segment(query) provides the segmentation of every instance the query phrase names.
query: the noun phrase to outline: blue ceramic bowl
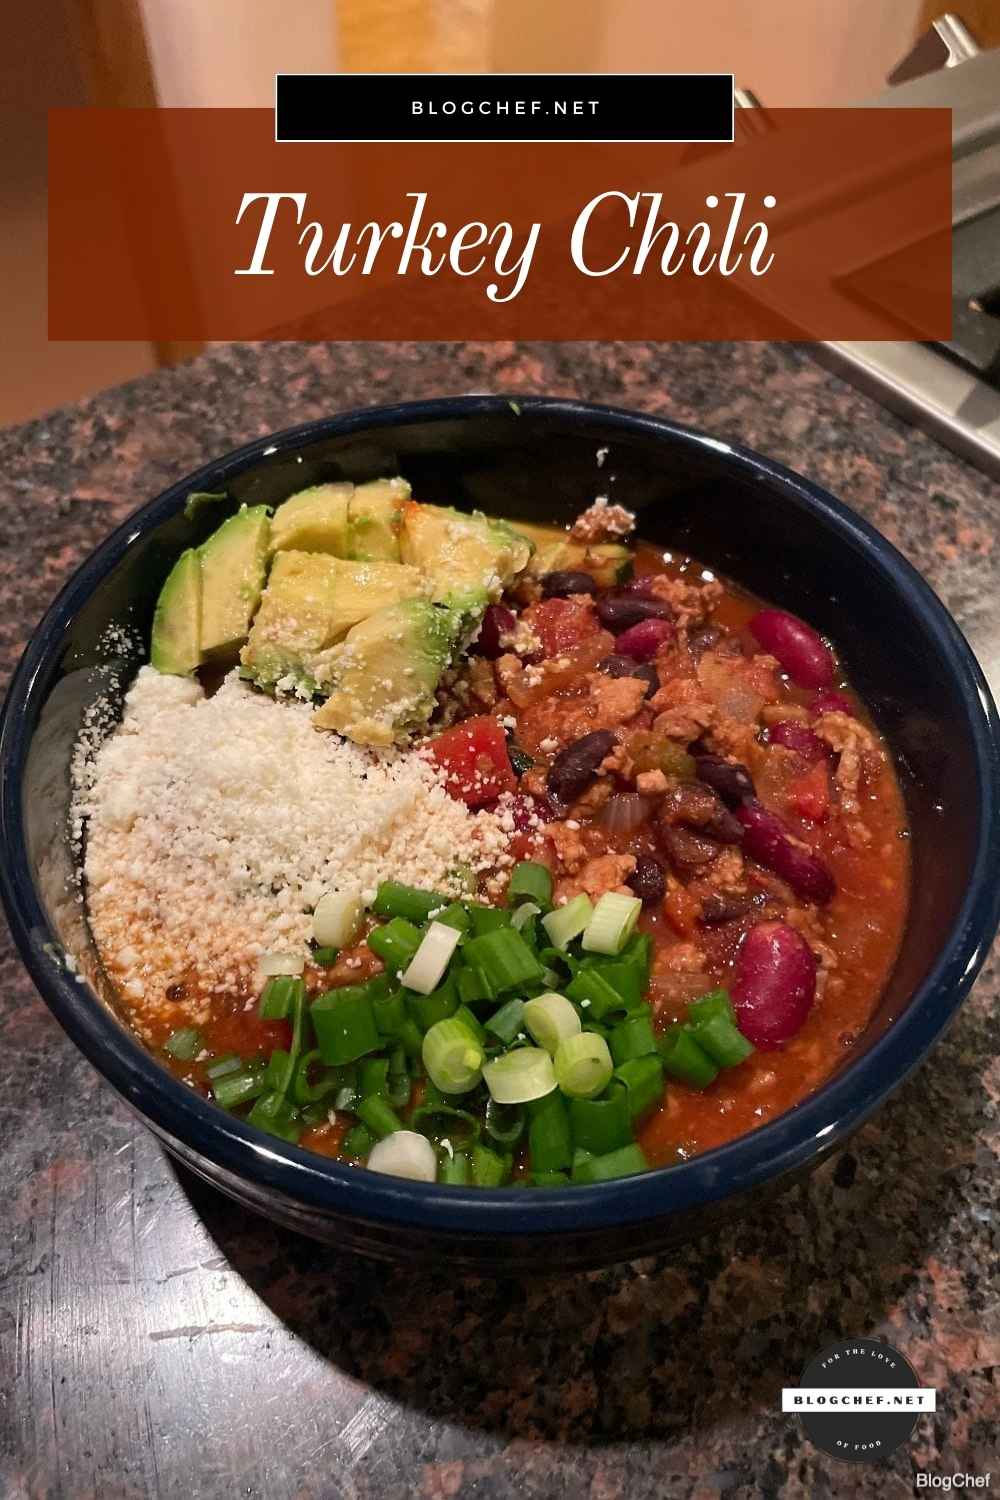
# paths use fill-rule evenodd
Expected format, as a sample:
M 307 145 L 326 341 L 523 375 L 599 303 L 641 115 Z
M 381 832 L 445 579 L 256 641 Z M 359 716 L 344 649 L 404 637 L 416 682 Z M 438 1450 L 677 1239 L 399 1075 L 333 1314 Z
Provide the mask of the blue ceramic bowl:
M 263 439 L 190 475 L 136 513 L 85 562 L 52 605 L 23 656 L 7 697 L 0 737 L 3 898 L 20 952 L 44 999 L 81 1050 L 181 1161 L 234 1198 L 319 1239 L 388 1258 L 440 1257 L 483 1268 L 589 1267 L 649 1252 L 705 1231 L 761 1193 L 810 1168 L 851 1133 L 919 1063 L 956 1013 L 988 951 L 1000 909 L 997 714 L 970 647 L 930 588 L 882 536 L 820 488 L 758 455 L 656 417 L 559 400 L 468 397 L 351 412 Z M 159 586 L 180 548 L 201 540 L 219 514 L 186 519 L 183 508 L 188 491 L 226 489 L 237 502 L 275 503 L 308 484 L 339 477 L 358 480 L 398 472 L 409 478 L 418 497 L 542 522 L 568 520 L 614 476 L 614 494 L 640 513 L 645 538 L 692 554 L 771 600 L 800 613 L 835 638 L 853 681 L 870 704 L 896 755 L 912 825 L 914 904 L 895 972 L 864 1037 L 823 1087 L 774 1122 L 679 1166 L 605 1184 L 562 1190 L 473 1190 L 416 1184 L 343 1166 L 267 1137 L 194 1094 L 162 1068 L 116 1017 L 76 902 L 64 893 L 72 859 L 65 828 L 71 750 L 87 705 L 137 668 Z M 79 957 L 80 974 L 66 969 L 65 950 Z

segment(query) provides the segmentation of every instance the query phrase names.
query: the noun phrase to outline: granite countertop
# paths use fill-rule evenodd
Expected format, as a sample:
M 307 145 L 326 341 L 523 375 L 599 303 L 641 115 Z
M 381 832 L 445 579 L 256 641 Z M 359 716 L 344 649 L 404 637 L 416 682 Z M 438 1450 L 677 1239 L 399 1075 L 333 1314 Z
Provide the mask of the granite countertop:
M 852 1142 L 804 1184 L 721 1235 L 656 1259 L 569 1279 L 491 1280 L 398 1270 L 342 1256 L 268 1225 L 180 1171 L 60 1032 L 6 941 L 0 956 L 0 1131 L 7 1230 L 0 1252 L 0 1492 L 6 1497 L 316 1500 L 320 1497 L 589 1496 L 593 1499 L 912 1496 L 915 1468 L 982 1473 L 998 1464 L 1000 1051 L 995 955 L 939 1051 Z M 959 618 L 997 688 L 1000 684 L 1000 489 L 790 348 L 770 345 L 231 345 L 1 434 L 0 662 L 5 674 L 69 570 L 133 508 L 206 459 L 267 431 L 354 405 L 472 390 L 573 395 L 667 413 L 763 450 L 828 486 L 868 516 L 917 564 Z M 891 1339 L 938 1392 L 938 1409 L 885 1467 L 839 1464 L 817 1453 L 780 1409 L 780 1390 L 829 1339 L 855 1333 Z

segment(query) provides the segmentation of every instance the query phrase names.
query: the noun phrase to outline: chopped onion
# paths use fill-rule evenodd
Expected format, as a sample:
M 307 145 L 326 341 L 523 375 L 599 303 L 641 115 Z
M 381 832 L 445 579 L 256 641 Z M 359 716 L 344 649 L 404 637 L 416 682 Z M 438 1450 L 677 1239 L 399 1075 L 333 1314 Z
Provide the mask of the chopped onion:
M 557 908 L 542 918 L 542 923 L 553 945 L 559 949 L 565 949 L 571 940 L 584 931 L 591 919 L 594 910 L 589 897 L 582 893 L 565 905 Z
M 257 967 L 259 975 L 264 978 L 301 975 L 305 970 L 305 956 L 288 952 L 277 952 L 264 955 L 259 959 Z
M 606 1041 L 598 1033 L 581 1033 L 565 1038 L 555 1055 L 554 1070 L 558 1085 L 564 1093 L 573 1098 L 590 1099 L 600 1094 L 612 1077 L 613 1061 Z
M 367 1159 L 367 1167 L 372 1170 L 417 1181 L 434 1182 L 437 1176 L 437 1158 L 433 1145 L 425 1136 L 409 1130 L 398 1130 L 379 1141 L 372 1147 Z
M 536 1047 L 522 1047 L 506 1053 L 483 1066 L 483 1076 L 492 1099 L 499 1104 L 523 1104 L 545 1096 L 555 1090 L 556 1082 L 552 1061 L 547 1051 Z
M 599 900 L 583 934 L 582 946 L 585 951 L 611 955 L 619 954 L 634 930 L 642 905 L 641 899 L 615 892 L 606 892 Z
M 403 986 L 420 994 L 430 994 L 440 983 L 462 935 L 456 928 L 435 921 L 430 924 L 410 963 L 401 976 Z
M 523 1022 L 533 1039 L 551 1055 L 555 1056 L 561 1043 L 564 1039 L 581 1031 L 581 1020 L 571 1001 L 559 993 L 549 992 L 531 999 L 524 1004 Z
M 648 817 L 653 804 L 653 800 L 636 793 L 617 793 L 611 795 L 600 810 L 597 822 L 613 834 L 628 834 L 638 828 Z
M 474 1088 L 479 1081 L 485 1057 L 483 1046 L 465 1023 L 457 1017 L 449 1017 L 433 1024 L 424 1036 L 422 1046 L 422 1059 L 430 1080 L 443 1094 L 464 1094 Z
M 313 937 L 318 946 L 340 948 L 350 945 L 358 935 L 362 919 L 363 905 L 358 896 L 329 891 L 321 897 L 313 912 Z

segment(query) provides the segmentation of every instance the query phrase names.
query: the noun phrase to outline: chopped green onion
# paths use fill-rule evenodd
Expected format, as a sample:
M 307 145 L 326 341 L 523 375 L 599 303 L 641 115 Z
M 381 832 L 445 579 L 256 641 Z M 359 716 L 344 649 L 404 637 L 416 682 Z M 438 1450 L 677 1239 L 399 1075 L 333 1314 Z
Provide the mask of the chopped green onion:
M 485 1050 L 489 1040 L 484 1028 L 474 1014 L 463 1006 L 455 1012 L 455 1019 L 460 1021 L 474 1037 L 481 1047 Z
M 237 1054 L 230 1054 L 216 1060 L 206 1068 L 206 1074 L 209 1079 L 215 1080 L 241 1070 L 243 1066 L 242 1060 Z
M 372 908 L 375 913 L 386 918 L 399 917 L 421 926 L 428 921 L 432 913 L 438 912 L 449 904 L 449 897 L 432 891 L 426 891 L 393 881 L 384 881 L 379 884 Z
M 685 1026 L 675 1024 L 659 1039 L 658 1050 L 666 1073 L 698 1090 L 705 1088 L 714 1081 L 719 1071 L 717 1064 L 702 1048 Z
M 511 874 L 507 895 L 512 904 L 526 899 L 536 903 L 543 909 L 548 908 L 551 904 L 553 885 L 552 876 L 548 868 L 540 862 L 526 860 L 518 863 Z
M 418 1181 L 435 1182 L 437 1178 L 437 1155 L 432 1144 L 423 1136 L 407 1129 L 397 1129 L 393 1133 L 378 1141 L 373 1147 L 368 1157 L 367 1166 L 371 1170 Z
M 627 1013 L 627 1006 L 620 992 L 612 986 L 599 969 L 585 969 L 581 967 L 566 988 L 566 994 L 580 1006 L 585 1022 L 599 1021 L 608 1018 L 624 1017 Z
M 478 1140 L 482 1126 L 481 1119 L 466 1110 L 453 1106 L 432 1083 L 428 1083 L 422 1104 L 412 1112 L 411 1124 L 430 1137 L 447 1137 L 464 1148 Z
M 654 1054 L 658 1048 L 652 1028 L 650 1013 L 643 1014 L 632 1016 L 614 1027 L 609 1034 L 609 1043 L 614 1062 L 619 1065 L 632 1059 Z
M 327 892 L 318 900 L 313 913 L 313 939 L 318 945 L 339 948 L 347 947 L 354 942 L 359 934 L 363 918 L 363 904 L 357 895 L 334 892 Z
M 616 1068 L 613 1076 L 627 1088 L 629 1113 L 633 1122 L 640 1118 L 663 1098 L 663 1065 L 658 1055 L 650 1055 L 631 1059 Z
M 581 963 L 580 973 L 596 972 L 612 988 L 617 991 L 628 1010 L 634 1010 L 642 1003 L 647 986 L 647 979 L 644 966 L 638 959 L 623 959 L 611 960 L 590 956 Z
M 435 920 L 445 925 L 453 927 L 463 935 L 471 929 L 471 919 L 466 908 L 461 902 L 456 901 L 450 903 L 437 913 Z
M 574 1099 L 592 1099 L 602 1092 L 612 1075 L 613 1063 L 607 1043 L 603 1037 L 593 1032 L 582 1032 L 564 1039 L 555 1055 L 554 1066 L 556 1079 L 563 1093 Z
M 582 943 L 583 951 L 617 956 L 623 949 L 634 929 L 642 907 L 642 901 L 638 898 L 611 891 L 601 896 L 583 933 Z
M 381 959 L 388 970 L 395 972 L 402 971 L 409 963 L 421 944 L 421 934 L 414 925 L 402 918 L 394 918 L 383 926 L 374 928 L 368 935 L 366 941 L 369 949 Z
M 407 1008 L 422 1030 L 427 1030 L 441 1020 L 446 1019 L 455 1013 L 459 1005 L 458 984 L 449 976 L 443 984 L 429 994 L 412 993 L 407 996 Z
M 386 1096 L 388 1078 L 389 1060 L 385 1057 L 363 1059 L 358 1070 L 358 1086 L 361 1097 L 366 1098 L 377 1095 Z
M 581 934 L 587 927 L 592 917 L 594 909 L 589 897 L 582 893 L 566 904 L 552 911 L 542 919 L 542 925 L 554 947 L 559 950 L 564 950 L 573 939 Z
M 529 1106 L 529 1146 L 532 1170 L 536 1174 L 542 1172 L 561 1171 L 570 1167 L 572 1160 L 572 1144 L 569 1117 L 560 1092 L 556 1090 L 544 1098 Z
M 745 1038 L 728 1016 L 718 1014 L 705 1016 L 690 1025 L 691 1033 L 698 1044 L 720 1067 L 733 1067 L 745 1061 L 754 1051 L 752 1044 Z
M 301 1126 L 297 1110 L 290 1105 L 280 1092 L 264 1093 L 256 1102 L 247 1117 L 249 1123 L 267 1132 L 293 1144 L 297 1142 L 301 1134 Z
M 327 1122 L 329 1115 L 327 1106 L 320 1102 L 314 1102 L 299 1106 L 299 1115 L 302 1125 L 307 1128 L 312 1128 Z
M 418 1059 L 422 1056 L 423 1034 L 414 1020 L 408 1016 L 400 1028 L 397 1038 L 404 1049 L 407 1056 L 412 1059 Z
M 561 994 L 549 992 L 526 1001 L 523 1014 L 524 1023 L 532 1038 L 552 1056 L 556 1055 L 562 1041 L 581 1032 L 581 1024 L 579 1016 L 571 1001 Z
M 262 991 L 258 1007 L 258 1015 L 260 1019 L 270 1021 L 287 1019 L 291 1009 L 293 997 L 302 983 L 301 979 L 288 976 L 281 976 L 270 979 Z
M 573 1168 L 572 1182 L 582 1184 L 595 1183 L 629 1175 L 634 1175 L 648 1170 L 648 1163 L 640 1147 L 634 1143 L 601 1155 L 595 1155 Z
M 640 968 L 642 975 L 642 989 L 643 993 L 648 988 L 652 962 L 653 944 L 651 936 L 647 933 L 635 932 L 619 956 L 622 961 L 635 964 Z
M 222 1109 L 231 1110 L 258 1097 L 265 1089 L 265 1066 L 261 1063 L 254 1063 L 239 1073 L 230 1075 L 218 1080 L 213 1086 L 213 1093 L 215 1101 Z
M 329 1065 L 340 1065 L 352 1062 L 381 1048 L 382 1041 L 377 1028 L 371 1000 L 363 987 L 350 986 L 328 991 L 318 997 L 312 1004 L 310 1014 L 322 1060 Z
M 475 1087 L 479 1080 L 485 1056 L 484 1048 L 464 1023 L 455 1016 L 438 1022 L 428 1030 L 423 1040 L 422 1059 L 430 1079 L 441 1092 L 448 1095 L 465 1093 Z
M 398 1037 L 408 1017 L 405 998 L 401 989 L 388 994 L 374 996 L 371 1000 L 373 1014 L 378 1031 L 384 1037 Z
M 332 946 L 323 946 L 314 948 L 311 954 L 311 962 L 318 967 L 331 967 L 336 961 L 340 952 L 339 948 Z
M 353 1071 L 342 1068 L 324 1069 L 321 1075 L 314 1081 L 310 1082 L 310 1072 L 322 1061 L 317 1048 L 302 1055 L 294 1071 L 291 1084 L 292 1098 L 297 1105 L 303 1105 L 322 1102 L 328 1099 L 348 1082 L 348 1073 Z
M 386 1081 L 385 1097 L 394 1108 L 401 1108 L 409 1102 L 412 1091 L 412 1084 L 405 1051 L 402 1046 L 398 1046 L 390 1056 Z
M 168 1038 L 164 1044 L 164 1050 L 171 1056 L 179 1061 L 192 1061 L 202 1048 L 202 1039 L 199 1031 L 193 1027 L 185 1027 L 174 1031 Z
M 472 1150 L 472 1167 L 474 1184 L 483 1187 L 494 1187 L 502 1185 L 510 1172 L 510 1159 L 495 1152 L 480 1144 L 476 1144 Z
M 523 1110 L 518 1106 L 500 1105 L 491 1098 L 487 1102 L 484 1116 L 486 1133 L 501 1146 L 511 1146 L 517 1142 L 523 1133 L 525 1121 Z
M 365 1125 L 357 1124 L 350 1129 L 343 1138 L 340 1145 L 340 1155 L 361 1159 L 366 1157 L 374 1144 L 374 1137 Z
M 502 1055 L 484 1066 L 483 1075 L 491 1096 L 499 1104 L 523 1104 L 545 1096 L 557 1086 L 551 1058 L 542 1048 L 523 1047 Z
M 332 1106 L 335 1111 L 353 1113 L 360 1097 L 356 1078 L 340 1087 L 333 1097 Z
M 543 973 L 542 967 L 529 946 L 518 933 L 509 928 L 503 928 L 468 940 L 464 949 L 466 963 L 481 968 L 498 993 L 538 981 Z
M 474 1004 L 484 1000 L 492 1000 L 496 998 L 496 991 L 480 968 L 463 967 L 456 972 L 456 979 L 460 998 L 463 1004 Z
M 468 1183 L 470 1165 L 468 1156 L 464 1151 L 454 1151 L 449 1152 L 444 1151 L 440 1175 L 442 1183 L 453 1185 L 464 1185 Z
M 731 1021 L 735 1018 L 730 994 L 725 988 L 718 988 L 689 1003 L 687 1014 L 688 1021 L 695 1023 L 718 1017 L 722 1017 Z
M 568 1184 L 570 1180 L 568 1173 L 561 1171 L 551 1171 L 549 1172 L 536 1172 L 532 1174 L 530 1181 L 531 1186 L 543 1188 L 558 1187 Z
M 266 1065 L 264 1078 L 267 1091 L 283 1094 L 286 1090 L 286 1086 L 291 1074 L 291 1053 L 286 1049 L 276 1048 L 271 1053 Z
M 516 931 L 524 933 L 525 928 L 530 928 L 535 917 L 541 915 L 541 909 L 535 902 L 526 900 L 520 903 L 513 912 L 511 920 L 511 926 Z M 528 936 L 530 942 L 530 932 Z
M 628 1104 L 628 1093 L 625 1087 L 612 1086 L 611 1090 L 603 1099 L 571 1099 L 569 1105 L 570 1121 L 574 1144 L 598 1155 L 611 1151 L 632 1141 L 633 1135 Z
M 282 1096 L 286 1095 L 291 1085 L 301 1053 L 305 1027 L 306 996 L 303 982 L 297 979 L 291 995 L 290 1018 L 292 1022 L 292 1035 L 290 1049 L 286 1054 L 281 1048 L 272 1053 L 268 1066 L 268 1077 L 269 1087 Z
M 356 1106 L 356 1113 L 359 1119 L 380 1139 L 403 1129 L 403 1123 L 387 1101 L 377 1093 L 361 1099 Z
M 415 954 L 401 977 L 404 987 L 427 996 L 440 985 L 459 941 L 460 933 L 453 927 L 434 921 L 428 927 Z
M 479 903 L 470 903 L 468 907 L 473 933 L 476 937 L 510 926 L 511 914 L 509 910 L 497 907 L 492 907 Z
M 522 1027 L 524 1012 L 524 1002 L 518 999 L 512 999 L 506 1003 L 485 1022 L 485 1029 L 506 1045 L 510 1045 Z

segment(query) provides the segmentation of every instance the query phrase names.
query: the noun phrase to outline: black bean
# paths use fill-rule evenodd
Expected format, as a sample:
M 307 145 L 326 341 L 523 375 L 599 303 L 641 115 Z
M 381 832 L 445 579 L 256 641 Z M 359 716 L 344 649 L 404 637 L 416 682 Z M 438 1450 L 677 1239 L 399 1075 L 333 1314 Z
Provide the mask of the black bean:
M 638 663 L 630 656 L 612 654 L 602 659 L 598 664 L 598 670 L 614 678 L 628 677 L 636 674 Z
M 718 925 L 744 915 L 753 908 L 753 900 L 749 893 L 731 892 L 721 892 L 707 895 L 702 900 L 702 909 L 699 921 L 705 925 Z
M 597 585 L 592 575 L 583 571 L 563 570 L 554 571 L 544 575 L 541 580 L 541 590 L 543 598 L 562 597 L 573 595 L 596 593 Z
M 597 613 L 603 625 L 616 634 L 647 619 L 672 619 L 673 613 L 668 601 L 657 598 L 648 598 L 620 593 L 609 593 L 600 598 L 597 605 Z
M 693 875 L 712 862 L 720 852 L 720 847 L 714 840 L 686 827 L 661 825 L 657 832 L 662 846 L 675 870 L 682 875 Z
M 743 765 L 725 760 L 721 757 L 709 754 L 696 755 L 696 771 L 699 779 L 718 793 L 730 807 L 736 807 L 756 795 L 753 781 L 748 769 Z
M 660 679 L 655 667 L 650 664 L 641 664 L 636 666 L 634 671 L 630 675 L 646 682 L 647 686 L 644 696 L 647 699 L 653 696 L 660 689 Z
M 471 652 L 490 660 L 495 660 L 504 653 L 502 638 L 514 630 L 517 623 L 516 617 L 512 611 L 505 606 L 498 604 L 489 604 L 485 610 L 478 637 L 470 648 Z
M 557 755 L 548 772 L 547 785 L 549 792 L 565 804 L 571 803 L 586 789 L 601 763 L 613 748 L 616 742 L 613 734 L 606 730 L 598 730 L 584 736 L 566 747 Z
M 659 903 L 664 897 L 666 886 L 664 873 L 659 863 L 652 856 L 637 856 L 635 869 L 629 877 L 627 883 L 634 893 L 647 905 Z

